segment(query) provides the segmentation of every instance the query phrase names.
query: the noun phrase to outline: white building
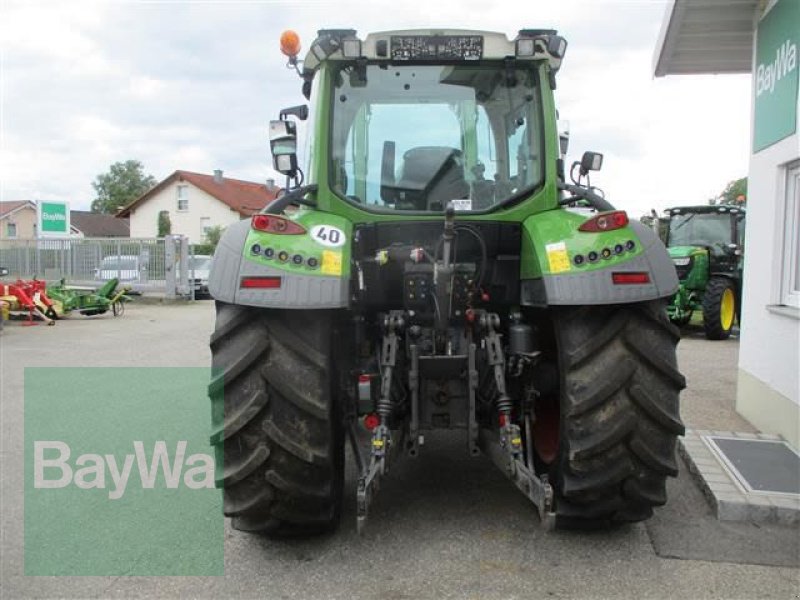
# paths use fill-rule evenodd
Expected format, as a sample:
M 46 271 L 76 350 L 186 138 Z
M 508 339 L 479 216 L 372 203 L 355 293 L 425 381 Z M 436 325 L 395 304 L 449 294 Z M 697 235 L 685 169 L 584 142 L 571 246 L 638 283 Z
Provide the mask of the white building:
M 166 213 L 170 222 L 170 233 L 187 236 L 190 243 L 204 243 L 207 229 L 217 226 L 225 227 L 232 223 L 256 213 L 276 197 L 278 189 L 270 179 L 264 184 L 223 177 L 222 171 L 216 170 L 214 176 L 178 170 L 162 181 L 152 189 L 122 209 L 117 216 L 130 219 L 130 237 L 157 237 L 159 230 L 159 215 Z
M 656 76 L 699 73 L 753 73 L 747 221 L 738 384 L 736 410 L 762 431 L 779 434 L 796 447 L 800 447 L 800 152 L 798 88 L 800 40 L 800 0 L 672 0 L 667 9 L 655 55 L 654 71 Z

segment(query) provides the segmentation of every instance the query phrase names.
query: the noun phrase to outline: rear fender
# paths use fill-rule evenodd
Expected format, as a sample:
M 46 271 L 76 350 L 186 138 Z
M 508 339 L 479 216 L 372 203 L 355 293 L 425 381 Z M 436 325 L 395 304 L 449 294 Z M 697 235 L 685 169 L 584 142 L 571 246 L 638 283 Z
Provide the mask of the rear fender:
M 272 234 L 252 229 L 250 219 L 238 222 L 228 227 L 220 240 L 214 255 L 209 275 L 208 286 L 210 295 L 217 300 L 235 304 L 275 308 L 319 309 L 347 307 L 349 299 L 349 275 L 351 226 L 345 219 L 325 213 L 312 211 L 299 211 L 293 216 L 283 216 L 306 228 L 306 234 L 292 235 Z M 270 278 L 279 282 L 275 288 L 246 288 L 246 280 L 254 278 Z M 330 232 L 337 231 L 335 242 L 330 241 Z M 288 259 L 282 261 L 283 252 Z
M 567 211 L 551 211 L 548 224 L 539 214 L 531 217 L 524 222 L 525 233 L 523 239 L 523 267 L 521 289 L 521 304 L 527 306 L 616 304 L 642 302 L 671 296 L 678 290 L 678 280 L 674 266 L 662 242 L 648 226 L 633 220 L 624 228 L 598 234 L 578 232 L 577 228 L 587 218 Z M 641 284 L 613 284 L 612 273 L 637 273 L 648 272 L 650 282 Z M 602 257 L 590 264 L 587 259 L 588 253 L 595 251 Z M 602 258 L 603 249 L 612 248 L 612 256 Z M 613 251 L 619 243 L 625 246 L 625 252 Z

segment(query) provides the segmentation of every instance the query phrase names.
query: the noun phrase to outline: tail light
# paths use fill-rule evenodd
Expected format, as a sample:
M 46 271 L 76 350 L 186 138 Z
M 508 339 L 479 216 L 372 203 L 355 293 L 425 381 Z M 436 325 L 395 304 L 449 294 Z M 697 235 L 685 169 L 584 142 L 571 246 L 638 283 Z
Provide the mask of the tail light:
M 650 283 L 650 277 L 648 272 L 612 272 L 612 282 L 616 285 L 646 284 Z
M 374 413 L 370 413 L 364 417 L 363 421 L 365 428 L 371 431 L 375 429 L 380 423 L 380 417 Z
M 580 232 L 590 232 L 595 233 L 616 230 L 624 227 L 628 225 L 629 221 L 626 211 L 610 211 L 598 214 L 583 223 L 578 229 Z
M 257 277 L 245 277 L 240 280 L 240 288 L 247 289 L 279 289 L 281 286 L 281 277 L 277 276 L 264 276 L 260 277 L 256 276 Z
M 282 234 L 291 235 L 306 234 L 306 229 L 294 222 L 285 218 L 272 215 L 261 214 L 257 214 L 252 217 L 251 222 L 252 228 L 261 231 L 274 234 Z

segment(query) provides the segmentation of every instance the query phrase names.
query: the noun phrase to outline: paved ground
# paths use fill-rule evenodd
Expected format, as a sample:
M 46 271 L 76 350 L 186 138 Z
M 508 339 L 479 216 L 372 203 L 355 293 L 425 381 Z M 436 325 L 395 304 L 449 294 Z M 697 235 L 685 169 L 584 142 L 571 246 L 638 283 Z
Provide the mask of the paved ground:
M 2 462 L 2 568 L 0 597 L 158 597 L 381 598 L 531 598 L 535 597 L 724 598 L 799 598 L 800 573 L 796 567 L 766 566 L 752 563 L 796 564 L 798 530 L 757 532 L 755 528 L 722 530 L 710 517 L 706 503 L 685 472 L 670 484 L 671 500 L 647 525 L 639 524 L 617 531 L 592 533 L 546 532 L 539 528 L 533 509 L 486 460 L 465 458 L 462 440 L 453 436 L 429 440 L 420 459 L 399 465 L 378 498 L 366 536 L 359 538 L 354 529 L 353 492 L 348 493 L 343 525 L 336 535 L 312 541 L 273 541 L 226 530 L 226 577 L 213 578 L 77 578 L 22 577 L 22 380 L 24 366 L 207 366 L 209 359 L 206 345 L 213 317 L 209 301 L 187 306 L 131 306 L 124 318 L 74 319 L 51 327 L 7 327 L 0 339 L 0 427 Z M 679 360 L 690 384 L 683 396 L 683 417 L 694 428 L 752 431 L 752 427 L 733 412 L 737 341 L 707 343 L 699 332 L 690 332 L 679 348 Z M 347 488 L 352 489 L 354 472 L 350 469 Z

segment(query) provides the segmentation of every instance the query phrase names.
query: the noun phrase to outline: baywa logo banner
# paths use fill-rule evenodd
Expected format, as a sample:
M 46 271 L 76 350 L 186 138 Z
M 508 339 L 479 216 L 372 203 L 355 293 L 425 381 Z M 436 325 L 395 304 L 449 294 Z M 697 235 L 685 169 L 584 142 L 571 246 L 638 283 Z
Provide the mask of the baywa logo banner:
M 25 369 L 25 575 L 223 575 L 224 527 L 220 492 L 214 486 L 214 462 L 209 442 L 209 415 L 206 400 L 209 370 L 200 368 L 31 368 Z
M 759 151 L 796 132 L 797 119 L 799 70 L 798 63 L 798 46 L 800 42 L 800 0 L 779 0 L 759 23 L 757 32 L 756 61 L 754 72 L 755 102 L 755 116 L 753 140 L 754 152 Z

